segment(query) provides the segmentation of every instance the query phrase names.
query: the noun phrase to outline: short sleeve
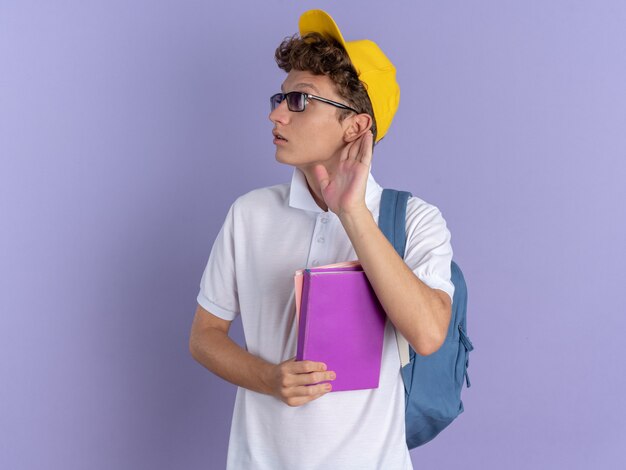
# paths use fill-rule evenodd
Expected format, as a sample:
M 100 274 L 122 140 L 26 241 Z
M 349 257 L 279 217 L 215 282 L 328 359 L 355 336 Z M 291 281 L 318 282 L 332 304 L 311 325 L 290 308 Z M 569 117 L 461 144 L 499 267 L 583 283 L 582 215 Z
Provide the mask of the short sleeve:
M 419 279 L 431 288 L 445 291 L 452 301 L 454 293 L 454 286 L 451 280 L 451 264 L 453 252 L 450 241 L 451 237 L 446 222 L 438 208 L 412 196 L 407 203 L 407 240 L 404 258 L 406 263 Z
M 239 306 L 236 276 L 234 224 L 235 203 L 230 208 L 223 224 L 213 244 L 208 261 L 202 276 L 197 301 L 204 309 L 221 318 L 228 321 L 234 320 L 239 313 Z

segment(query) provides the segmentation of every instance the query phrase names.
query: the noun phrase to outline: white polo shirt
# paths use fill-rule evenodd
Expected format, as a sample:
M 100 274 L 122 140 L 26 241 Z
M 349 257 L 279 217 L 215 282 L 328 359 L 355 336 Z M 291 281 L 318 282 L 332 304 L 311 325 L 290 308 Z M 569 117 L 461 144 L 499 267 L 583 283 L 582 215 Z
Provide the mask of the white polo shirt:
M 357 259 L 351 243 L 338 217 L 330 211 L 324 212 L 316 203 L 309 192 L 304 174 L 295 167 L 291 183 L 256 189 L 238 198 L 229 209 L 226 219 L 215 241 L 202 277 L 197 301 L 204 309 L 227 321 L 241 315 L 247 350 L 267 361 L 277 364 L 295 356 L 297 336 L 295 325 L 294 273 L 297 269 Z M 232 470 L 385 469 L 401 470 L 413 468 L 405 441 L 404 396 L 397 345 L 392 324 L 387 320 L 384 342 L 379 389 L 333 392 L 299 407 L 291 407 L 276 398 L 238 387 L 229 442 L 227 468 Z M 413 196 L 407 203 L 407 243 L 405 262 L 424 283 L 453 295 L 450 266 L 452 255 L 449 231 L 439 209 Z M 369 173 L 366 192 L 366 204 L 377 221 L 382 189 Z

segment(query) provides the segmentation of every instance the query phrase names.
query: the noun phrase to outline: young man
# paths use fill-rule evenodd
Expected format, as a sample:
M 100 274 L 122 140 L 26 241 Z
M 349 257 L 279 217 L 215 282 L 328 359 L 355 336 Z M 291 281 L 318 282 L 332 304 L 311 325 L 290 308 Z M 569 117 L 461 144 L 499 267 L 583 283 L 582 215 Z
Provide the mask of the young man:
M 376 225 L 382 189 L 370 173 L 373 145 L 386 134 L 400 99 L 393 65 L 372 41 L 345 42 L 332 18 L 318 9 L 304 13 L 300 20 L 300 37 L 287 38 L 276 51 L 277 64 L 288 73 L 279 93 L 271 98 L 271 118 L 277 160 L 295 167 L 291 183 L 258 189 L 241 196 L 233 203 L 212 249 L 202 280 L 190 340 L 192 357 L 219 376 L 238 386 L 228 453 L 228 469 L 412 469 L 404 431 L 404 391 L 394 325 L 419 354 L 427 355 L 437 350 L 446 337 L 454 288 L 450 280 L 451 247 L 449 230 L 438 208 L 412 196 L 407 207 L 407 247 L 403 261 Z M 331 393 L 332 385 L 317 383 L 335 379 L 335 373 L 318 361 L 294 361 L 297 339 L 293 275 L 297 269 L 356 259 L 360 261 L 387 315 L 379 388 Z M 230 340 L 227 333 L 232 320 L 241 313 L 247 350 Z

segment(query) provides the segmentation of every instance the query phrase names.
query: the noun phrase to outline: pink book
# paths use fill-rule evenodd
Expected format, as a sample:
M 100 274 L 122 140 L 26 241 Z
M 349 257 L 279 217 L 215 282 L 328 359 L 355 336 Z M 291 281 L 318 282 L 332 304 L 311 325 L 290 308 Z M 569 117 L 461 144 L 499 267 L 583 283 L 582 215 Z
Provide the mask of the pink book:
M 369 389 L 378 388 L 379 381 L 386 315 L 358 261 L 302 270 L 296 273 L 296 307 L 299 311 L 297 355 L 295 360 L 311 360 L 327 363 L 328 370 L 336 371 L 336 379 L 331 382 L 334 391 Z M 301 280 L 301 294 L 298 286 Z

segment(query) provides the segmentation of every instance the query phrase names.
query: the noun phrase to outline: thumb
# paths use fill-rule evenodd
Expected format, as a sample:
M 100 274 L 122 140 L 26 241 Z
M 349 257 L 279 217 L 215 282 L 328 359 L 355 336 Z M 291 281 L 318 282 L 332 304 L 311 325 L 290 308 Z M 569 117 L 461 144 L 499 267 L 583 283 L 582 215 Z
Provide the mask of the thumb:
M 313 173 L 322 191 L 326 189 L 330 183 L 329 175 L 326 169 L 323 165 L 316 165 L 313 169 Z

